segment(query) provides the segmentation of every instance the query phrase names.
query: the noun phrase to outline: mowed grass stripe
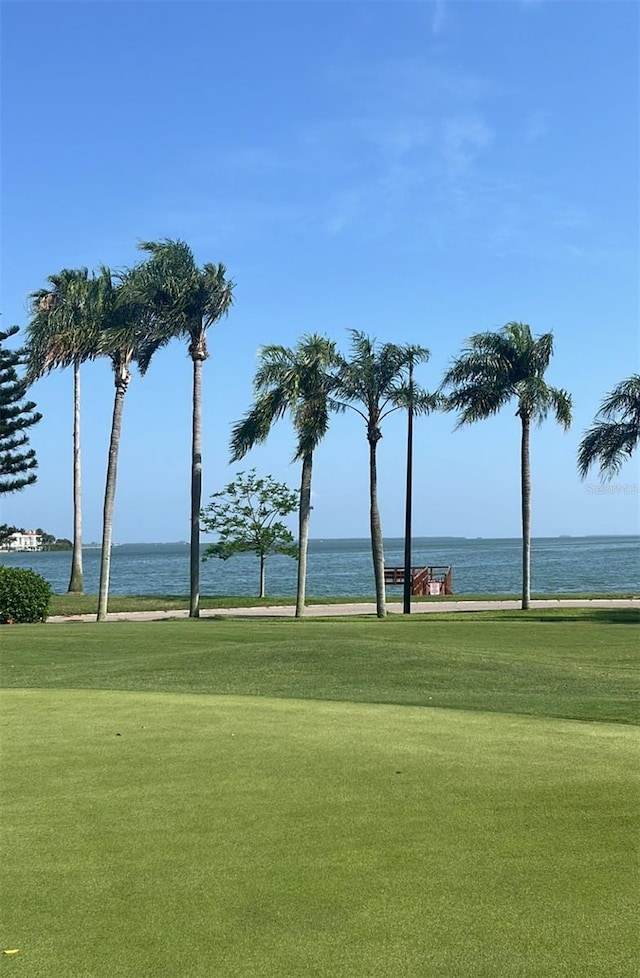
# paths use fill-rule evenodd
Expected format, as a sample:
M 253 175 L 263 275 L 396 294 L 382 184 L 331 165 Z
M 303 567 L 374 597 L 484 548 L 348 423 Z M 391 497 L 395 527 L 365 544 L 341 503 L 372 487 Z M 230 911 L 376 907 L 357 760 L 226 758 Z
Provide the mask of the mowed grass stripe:
M 153 978 L 175 976 L 242 978 L 351 978 L 404 975 L 408 978 L 516 978 L 635 977 L 637 937 L 633 919 L 636 879 L 630 865 L 638 733 L 630 726 L 391 706 L 117 691 L 12 690 L 2 693 L 4 802 L 2 880 L 4 946 L 21 948 L 10 973 L 31 978 Z
M 204 693 L 400 704 L 636 723 L 639 716 L 637 690 L 638 634 L 634 614 L 617 613 L 613 622 L 592 616 L 566 618 L 551 612 L 533 619 L 459 617 L 451 621 L 422 618 L 375 620 L 216 620 L 22 626 L 1 630 L 2 684 L 9 687 L 91 688 Z

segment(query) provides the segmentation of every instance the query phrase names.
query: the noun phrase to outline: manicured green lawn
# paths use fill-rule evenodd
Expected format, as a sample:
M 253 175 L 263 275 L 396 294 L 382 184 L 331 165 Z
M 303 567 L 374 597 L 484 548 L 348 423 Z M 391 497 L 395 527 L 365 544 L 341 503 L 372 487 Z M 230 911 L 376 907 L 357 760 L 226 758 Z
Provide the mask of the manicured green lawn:
M 0 631 L 2 675 L 2 947 L 20 952 L 0 959 L 0 973 L 33 978 L 281 978 L 578 978 L 635 978 L 638 946 L 634 916 L 638 882 L 633 858 L 638 739 L 633 683 L 638 644 L 632 615 L 599 616 L 591 610 L 582 617 L 473 618 L 330 621 L 179 621 L 6 627 Z
M 2 628 L 2 685 L 16 687 L 89 688 L 244 695 L 383 703 L 631 722 L 639 716 L 634 677 L 638 659 L 637 612 L 627 609 L 571 609 L 551 612 L 495 612 L 403 618 L 335 620 L 237 620 L 215 619 L 16 626 Z

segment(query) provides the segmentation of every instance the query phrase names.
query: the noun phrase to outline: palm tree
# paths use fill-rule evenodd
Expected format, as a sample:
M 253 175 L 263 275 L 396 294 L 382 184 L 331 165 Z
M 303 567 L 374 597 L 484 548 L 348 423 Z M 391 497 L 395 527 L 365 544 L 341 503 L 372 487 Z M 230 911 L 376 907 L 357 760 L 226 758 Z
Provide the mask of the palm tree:
M 131 378 L 131 363 L 136 362 L 141 374 L 145 373 L 156 350 L 169 340 L 161 324 L 150 309 L 136 299 L 136 280 L 139 270 L 135 269 L 119 274 L 116 279 L 108 268 L 103 267 L 97 280 L 97 315 L 101 328 L 98 347 L 100 353 L 110 358 L 113 370 L 115 388 L 105 490 L 97 621 L 104 621 L 107 616 L 117 470 L 124 400 Z
M 72 565 L 68 593 L 83 593 L 81 460 L 80 427 L 80 405 L 81 397 L 80 364 L 96 355 L 97 332 L 93 307 L 93 298 L 95 294 L 95 281 L 86 268 L 64 270 L 48 277 L 49 287 L 31 293 L 32 317 L 27 330 L 28 373 L 31 380 L 36 380 L 56 368 L 73 367 L 74 388 L 73 401 L 73 535 Z
M 300 617 L 304 614 L 306 587 L 307 555 L 311 507 L 311 488 L 314 451 L 328 430 L 332 391 L 335 381 L 330 369 L 338 364 L 335 344 L 326 338 L 314 334 L 303 337 L 294 349 L 276 345 L 265 346 L 259 351 L 260 363 L 254 379 L 255 402 L 245 417 L 233 427 L 231 443 L 232 462 L 241 459 L 253 446 L 266 440 L 274 422 L 289 412 L 297 438 L 297 445 L 293 460 L 302 462 L 299 514 L 299 551 L 296 607 L 295 616 Z
M 512 321 L 498 331 L 473 334 L 460 357 L 454 360 L 443 380 L 443 388 L 451 390 L 445 402 L 447 410 L 460 410 L 457 427 L 492 416 L 513 399 L 517 402 L 516 416 L 521 420 L 521 500 L 522 522 L 522 610 L 528 609 L 530 604 L 531 489 L 530 452 L 530 430 L 532 422 L 543 423 L 550 411 L 566 431 L 571 424 L 571 397 L 565 390 L 549 386 L 543 378 L 553 353 L 553 337 L 550 332 L 534 338 L 528 325 Z
M 166 239 L 161 241 L 142 242 L 139 247 L 151 256 L 141 267 L 137 282 L 137 297 L 150 309 L 166 331 L 165 342 L 169 336 L 187 338 L 188 350 L 193 364 L 191 496 L 190 573 L 190 617 L 199 617 L 200 585 L 200 518 L 202 487 L 202 364 L 208 357 L 206 330 L 229 311 L 232 304 L 234 283 L 226 279 L 226 270 L 223 264 L 206 263 L 200 269 L 189 246 L 183 241 Z
M 425 347 L 387 343 L 379 345 L 363 332 L 351 330 L 352 346 L 350 360 L 341 358 L 337 392 L 335 396 L 340 407 L 353 409 L 365 421 L 369 448 L 370 527 L 376 598 L 377 617 L 386 617 L 386 598 L 384 576 L 384 555 L 382 530 L 377 495 L 377 446 L 382 437 L 381 423 L 388 415 L 411 404 L 415 413 L 426 413 L 436 407 L 436 398 L 407 380 L 411 366 L 428 360 L 429 352 Z
M 635 374 L 619 383 L 604 399 L 592 426 L 585 434 L 579 446 L 578 467 L 581 478 L 585 478 L 591 466 L 598 461 L 601 477 L 610 478 L 618 472 L 626 458 L 631 457 L 640 439 L 640 374 Z

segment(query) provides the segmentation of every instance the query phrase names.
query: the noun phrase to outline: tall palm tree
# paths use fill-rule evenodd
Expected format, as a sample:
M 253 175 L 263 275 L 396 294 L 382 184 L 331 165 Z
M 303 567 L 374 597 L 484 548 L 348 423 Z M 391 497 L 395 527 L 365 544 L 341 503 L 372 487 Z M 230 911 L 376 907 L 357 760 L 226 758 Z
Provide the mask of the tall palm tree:
M 245 417 L 233 427 L 231 443 L 232 461 L 238 461 L 255 445 L 265 441 L 274 422 L 289 412 L 297 438 L 297 445 L 293 460 L 302 462 L 299 514 L 299 555 L 295 617 L 304 615 L 306 588 L 307 556 L 311 506 L 311 488 L 314 451 L 328 430 L 331 405 L 331 392 L 335 384 L 335 378 L 331 371 L 338 363 L 334 342 L 316 334 L 304 336 L 294 349 L 271 344 L 259 350 L 260 363 L 254 379 L 255 402 Z
M 513 399 L 517 405 L 516 415 L 521 421 L 521 496 L 522 532 L 522 610 L 528 609 L 530 604 L 531 493 L 530 447 L 530 429 L 533 422 L 542 423 L 550 412 L 564 429 L 568 431 L 571 421 L 571 397 L 565 390 L 550 386 L 543 380 L 553 353 L 553 337 L 550 332 L 534 338 L 529 325 L 511 321 L 498 331 L 473 334 L 459 358 L 455 359 L 443 378 L 443 388 L 449 390 L 446 407 L 460 412 L 457 427 L 490 417 Z
M 81 363 L 94 357 L 97 351 L 97 327 L 94 313 L 95 281 L 86 268 L 64 269 L 48 278 L 49 287 L 31 293 L 32 317 L 27 329 L 27 367 L 30 380 L 36 380 L 56 368 L 73 367 L 73 542 L 71 571 L 68 593 L 83 593 L 81 458 L 80 425 L 81 390 L 80 375 Z
M 121 437 L 124 400 L 131 378 L 131 364 L 137 362 L 141 375 L 145 373 L 156 350 L 168 341 L 167 333 L 149 308 L 136 299 L 136 280 L 139 270 L 134 269 L 114 277 L 108 268 L 103 267 L 97 279 L 97 317 L 101 328 L 98 346 L 100 353 L 111 358 L 115 388 L 105 490 L 97 620 L 105 621 L 107 614 L 118 458 Z
M 202 490 L 202 364 L 208 357 L 206 330 L 229 311 L 232 304 L 234 283 L 226 279 L 226 267 L 222 264 L 205 263 L 201 269 L 196 263 L 193 253 L 187 244 L 180 240 L 165 239 L 161 241 L 142 242 L 139 247 L 150 256 L 141 268 L 138 280 L 138 298 L 151 309 L 169 335 L 186 338 L 188 342 L 188 351 L 193 363 L 190 562 L 190 617 L 199 617 L 200 587 L 200 517 Z
M 594 421 L 594 425 L 585 433 L 579 447 L 578 460 L 578 467 L 581 478 L 585 478 L 591 466 L 598 461 L 601 477 L 610 478 L 618 472 L 626 458 L 631 457 L 640 439 L 640 374 L 635 374 L 622 381 L 610 392 L 606 395 Z
M 411 404 L 415 413 L 426 413 L 436 407 L 436 398 L 408 380 L 411 366 L 428 360 L 429 352 L 426 348 L 413 345 L 379 344 L 363 332 L 352 330 L 351 356 L 349 360 L 341 357 L 336 400 L 340 407 L 353 409 L 365 421 L 369 451 L 370 527 L 376 598 L 377 617 L 386 617 L 386 597 L 384 577 L 384 553 L 382 529 L 377 494 L 377 446 L 382 437 L 381 423 L 388 415 Z

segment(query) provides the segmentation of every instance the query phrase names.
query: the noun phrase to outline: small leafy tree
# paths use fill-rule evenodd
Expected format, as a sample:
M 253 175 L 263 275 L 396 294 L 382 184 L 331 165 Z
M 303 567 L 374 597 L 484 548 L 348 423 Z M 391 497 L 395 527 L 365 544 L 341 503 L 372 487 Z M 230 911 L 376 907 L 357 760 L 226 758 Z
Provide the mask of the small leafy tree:
M 220 539 L 206 548 L 203 559 L 215 557 L 225 560 L 239 553 L 254 553 L 260 558 L 259 587 L 259 597 L 265 597 L 265 582 L 266 560 L 269 555 L 278 553 L 294 558 L 298 558 L 298 548 L 291 532 L 279 518 L 287 516 L 297 510 L 298 494 L 282 483 L 278 483 L 270 476 L 258 477 L 254 468 L 247 473 L 239 472 L 235 480 L 227 485 L 223 490 L 211 496 L 211 503 L 200 512 L 203 532 L 216 532 Z

